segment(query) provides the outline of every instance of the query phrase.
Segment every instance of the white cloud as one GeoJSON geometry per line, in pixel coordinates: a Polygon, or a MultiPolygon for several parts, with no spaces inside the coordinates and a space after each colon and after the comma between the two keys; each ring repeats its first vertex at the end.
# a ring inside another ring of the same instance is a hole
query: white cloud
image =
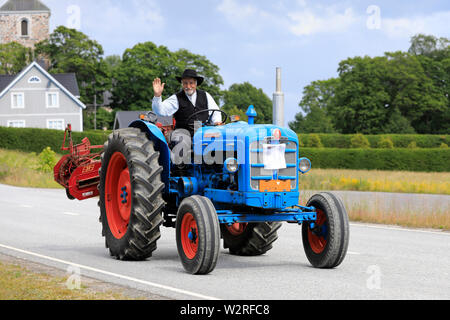
{"type": "Polygon", "coordinates": [[[437,35],[448,35],[450,28],[450,11],[444,11],[442,12],[436,12],[429,15],[425,15],[405,18],[406,17],[394,18],[382,18],[381,29],[385,34],[392,38],[405,37],[410,37],[416,34],[421,33],[437,35]]]}
{"type": "Polygon", "coordinates": [[[265,28],[275,17],[271,14],[250,4],[243,4],[234,0],[223,0],[216,9],[223,14],[228,22],[234,27],[244,32],[253,33],[259,32],[265,28]]]}
{"type": "Polygon", "coordinates": [[[314,10],[307,8],[303,10],[290,13],[287,15],[290,19],[289,29],[294,35],[301,36],[306,36],[321,33],[336,33],[345,32],[360,20],[354,12],[352,8],[348,8],[342,13],[338,12],[335,7],[329,7],[327,8],[320,8],[320,10],[314,10]]]}
{"type": "Polygon", "coordinates": [[[319,33],[345,32],[352,26],[360,20],[354,12],[352,8],[342,8],[341,12],[336,6],[309,5],[305,0],[297,0],[295,9],[278,6],[280,10],[268,11],[251,4],[244,4],[235,0],[223,0],[217,8],[218,11],[222,13],[231,25],[242,32],[256,33],[270,29],[277,29],[298,36],[312,35],[319,33]]]}

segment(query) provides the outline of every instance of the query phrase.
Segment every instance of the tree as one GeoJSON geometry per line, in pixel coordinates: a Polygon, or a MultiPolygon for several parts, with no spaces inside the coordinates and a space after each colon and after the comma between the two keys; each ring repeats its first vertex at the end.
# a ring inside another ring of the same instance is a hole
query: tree
{"type": "Polygon", "coordinates": [[[30,64],[33,58],[33,53],[32,49],[26,47],[16,42],[12,42],[4,44],[0,44],[0,73],[4,74],[13,75],[19,73],[23,69],[29,64],[30,64]]]}
{"type": "Polygon", "coordinates": [[[336,88],[339,81],[339,79],[332,78],[324,81],[314,81],[309,85],[304,88],[303,97],[299,105],[306,115],[305,117],[301,112],[297,114],[294,121],[289,123],[290,128],[295,131],[300,133],[331,133],[335,132],[328,111],[332,106],[336,88]]]}
{"type": "Polygon", "coordinates": [[[418,34],[411,38],[411,45],[408,51],[410,54],[418,56],[421,55],[436,59],[441,61],[443,56],[448,56],[450,49],[450,39],[444,37],[438,38],[431,35],[418,34]]]}
{"type": "Polygon", "coordinates": [[[74,29],[70,29],[63,26],[59,26],[54,30],[49,39],[36,44],[35,49],[36,54],[47,57],[50,61],[49,72],[54,73],[76,73],[81,99],[85,104],[92,104],[94,101],[95,94],[99,105],[103,98],[103,92],[110,87],[110,78],[107,65],[103,58],[104,52],[102,47],[97,41],[89,39],[85,34],[74,29]]]}
{"type": "Polygon", "coordinates": [[[273,105],[271,100],[262,90],[255,87],[247,82],[231,85],[229,89],[224,91],[223,96],[224,104],[221,109],[228,113],[235,107],[245,113],[250,105],[253,105],[258,115],[255,122],[260,124],[267,123],[272,123],[272,113],[273,105]]]}
{"type": "Polygon", "coordinates": [[[160,78],[165,84],[165,88],[163,94],[163,99],[165,99],[181,90],[181,86],[176,77],[181,75],[186,67],[192,68],[197,70],[201,75],[205,77],[205,82],[198,88],[206,90],[212,94],[215,98],[219,97],[220,89],[219,85],[223,83],[222,77],[218,74],[218,67],[202,56],[191,53],[183,49],[176,52],[171,52],[166,46],[158,46],[151,42],[147,42],[136,44],[133,48],[125,50],[120,66],[116,69],[113,75],[116,82],[113,89],[113,107],[123,110],[151,110],[151,102],[154,95],[153,90],[152,83],[155,78],[160,78]]]}
{"type": "Polygon", "coordinates": [[[178,71],[178,75],[182,74],[185,69],[195,69],[199,75],[202,75],[205,79],[204,83],[201,85],[201,89],[206,91],[208,91],[218,104],[222,97],[222,92],[220,89],[220,85],[223,85],[223,79],[219,73],[219,67],[208,60],[205,56],[194,54],[185,49],[180,49],[174,53],[176,58],[180,64],[180,68],[178,71]]]}
{"type": "Polygon", "coordinates": [[[418,132],[445,133],[450,133],[450,99],[449,95],[450,91],[450,39],[444,38],[437,38],[433,36],[428,36],[420,34],[412,38],[409,52],[417,58],[421,65],[427,77],[432,80],[434,89],[437,95],[441,97],[444,101],[444,106],[427,114],[428,119],[418,124],[419,127],[418,132]]]}

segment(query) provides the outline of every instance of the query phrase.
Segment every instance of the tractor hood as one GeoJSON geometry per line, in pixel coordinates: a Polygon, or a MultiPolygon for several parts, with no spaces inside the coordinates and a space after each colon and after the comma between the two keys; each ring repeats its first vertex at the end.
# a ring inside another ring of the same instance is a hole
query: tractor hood
{"type": "Polygon", "coordinates": [[[197,130],[194,136],[194,151],[196,155],[200,155],[205,151],[205,147],[213,145],[216,150],[226,151],[237,150],[242,147],[248,146],[251,142],[262,140],[267,137],[273,136],[274,130],[279,129],[282,137],[294,142],[298,145],[298,137],[295,132],[290,129],[268,124],[260,124],[252,125],[242,121],[233,123],[222,126],[204,127],[197,130]]]}

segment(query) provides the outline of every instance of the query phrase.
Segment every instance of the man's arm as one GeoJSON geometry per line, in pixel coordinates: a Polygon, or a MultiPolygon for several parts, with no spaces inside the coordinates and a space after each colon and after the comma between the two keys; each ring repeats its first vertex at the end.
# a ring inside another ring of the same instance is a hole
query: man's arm
{"type": "Polygon", "coordinates": [[[162,93],[164,90],[165,83],[162,83],[160,79],[156,78],[153,82],[154,97],[152,101],[152,108],[155,113],[160,116],[171,116],[177,112],[179,108],[178,100],[175,95],[172,96],[168,99],[163,102],[162,99],[162,93]]]}
{"type": "MultiPolygon", "coordinates": [[[[208,104],[208,109],[215,109],[220,110],[219,106],[217,104],[214,100],[212,96],[207,92],[206,92],[208,104]]],[[[214,113],[211,120],[213,124],[221,123],[222,121],[222,113],[220,112],[214,112],[214,113]]]]}
{"type": "Polygon", "coordinates": [[[171,116],[175,114],[178,110],[179,108],[178,100],[175,94],[164,101],[162,101],[162,97],[157,97],[155,96],[152,101],[152,108],[155,113],[160,116],[171,116]]]}

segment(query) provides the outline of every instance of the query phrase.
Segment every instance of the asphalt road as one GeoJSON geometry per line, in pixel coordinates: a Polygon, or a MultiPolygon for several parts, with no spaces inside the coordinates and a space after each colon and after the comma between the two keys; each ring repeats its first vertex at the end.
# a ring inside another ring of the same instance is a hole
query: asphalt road
{"type": "Polygon", "coordinates": [[[174,229],[163,228],[157,249],[149,260],[141,262],[125,262],[112,259],[105,248],[98,216],[97,198],[81,202],[67,200],[64,190],[25,189],[0,185],[0,252],[64,270],[70,275],[93,278],[142,290],[174,299],[288,300],[311,299],[450,299],[450,233],[426,230],[416,230],[377,225],[351,223],[349,252],[342,265],[332,270],[313,269],[305,257],[301,241],[301,228],[296,225],[284,224],[279,232],[279,237],[272,250],[265,255],[257,257],[240,257],[229,255],[226,250],[222,250],[216,269],[207,276],[195,276],[185,273],[177,254],[174,229]]]}

